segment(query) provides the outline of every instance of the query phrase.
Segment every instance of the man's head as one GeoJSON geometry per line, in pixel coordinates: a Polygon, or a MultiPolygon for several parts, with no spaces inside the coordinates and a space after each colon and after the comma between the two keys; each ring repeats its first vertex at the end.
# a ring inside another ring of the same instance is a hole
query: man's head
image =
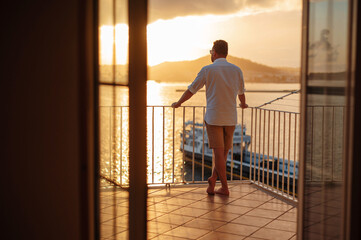
{"type": "Polygon", "coordinates": [[[226,58],[228,54],[228,43],[226,41],[222,40],[216,40],[213,44],[213,45],[212,49],[210,53],[211,53],[211,58],[212,62],[218,58],[226,58]]]}

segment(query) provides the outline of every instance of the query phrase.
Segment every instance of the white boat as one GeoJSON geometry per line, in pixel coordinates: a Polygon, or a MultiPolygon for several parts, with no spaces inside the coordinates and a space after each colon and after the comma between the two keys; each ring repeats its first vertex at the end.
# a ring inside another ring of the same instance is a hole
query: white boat
{"type": "MultiPolygon", "coordinates": [[[[251,143],[251,137],[246,134],[246,127],[241,125],[236,125],[233,140],[233,147],[229,152],[227,158],[227,170],[229,175],[231,171],[235,174],[239,176],[242,169],[242,176],[248,177],[250,169],[254,172],[255,170],[257,175],[260,170],[260,177],[264,173],[272,177],[276,180],[277,176],[280,182],[282,179],[282,175],[285,178],[290,177],[290,185],[292,185],[292,179],[295,177],[297,181],[298,171],[298,161],[295,166],[293,159],[289,161],[286,159],[278,158],[261,154],[250,152],[249,147],[251,143]],[[294,172],[296,173],[294,177],[294,172]]],[[[203,161],[206,166],[212,166],[212,149],[209,148],[206,127],[200,123],[194,123],[188,120],[185,124],[184,136],[183,131],[180,133],[181,137],[181,142],[180,149],[186,156],[185,161],[189,162],[193,162],[193,158],[197,164],[202,164],[203,161]]]]}

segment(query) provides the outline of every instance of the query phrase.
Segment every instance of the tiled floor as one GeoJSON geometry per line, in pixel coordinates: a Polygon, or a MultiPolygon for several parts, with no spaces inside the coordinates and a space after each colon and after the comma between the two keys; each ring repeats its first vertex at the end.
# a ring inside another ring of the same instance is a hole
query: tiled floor
{"type": "MultiPolygon", "coordinates": [[[[268,239],[272,240],[295,239],[296,223],[296,208],[264,192],[253,185],[245,183],[230,184],[230,197],[218,196],[208,196],[205,192],[206,185],[202,185],[182,187],[149,189],[148,200],[148,239],[160,240],[165,239],[169,240],[188,239],[204,239],[211,240],[220,239],[225,240],[232,239],[268,239]]],[[[102,191],[101,196],[101,239],[127,239],[128,211],[128,196],[126,191],[102,191]]]]}

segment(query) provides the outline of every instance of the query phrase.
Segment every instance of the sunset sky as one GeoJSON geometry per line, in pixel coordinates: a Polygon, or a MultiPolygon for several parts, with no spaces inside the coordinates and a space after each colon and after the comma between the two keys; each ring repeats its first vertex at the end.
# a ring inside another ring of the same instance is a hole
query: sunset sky
{"type": "MultiPolygon", "coordinates": [[[[295,0],[172,0],[149,0],[148,50],[148,64],[152,66],[167,61],[175,61],[192,60],[209,54],[213,41],[219,39],[223,39],[229,42],[229,54],[238,57],[249,59],[256,62],[272,66],[299,67],[300,61],[301,37],[301,0],[295,0]]],[[[113,33],[112,0],[101,0],[100,5],[100,58],[101,64],[111,64],[113,60],[113,33]]],[[[126,12],[127,8],[125,0],[117,1],[116,48],[116,64],[124,64],[127,60],[128,28],[126,22],[126,12]]]]}

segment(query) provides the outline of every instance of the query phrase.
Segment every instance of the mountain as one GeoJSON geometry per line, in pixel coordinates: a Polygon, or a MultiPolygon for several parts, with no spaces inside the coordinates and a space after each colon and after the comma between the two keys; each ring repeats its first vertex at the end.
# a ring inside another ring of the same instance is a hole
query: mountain
{"type": "MultiPolygon", "coordinates": [[[[262,64],[256,63],[246,59],[229,56],[228,55],[227,60],[232,63],[238,66],[242,69],[244,76],[246,82],[265,82],[288,83],[295,83],[299,82],[299,72],[297,69],[287,68],[274,68],[262,64]]],[[[206,56],[192,61],[171,62],[167,62],[148,68],[148,79],[163,82],[189,82],[193,81],[197,74],[203,66],[211,64],[210,56],[206,56]]]]}
{"type": "MultiPolygon", "coordinates": [[[[299,69],[295,68],[276,68],[253,62],[246,59],[229,56],[228,55],[227,60],[232,63],[238,66],[242,69],[245,81],[248,82],[281,83],[299,83],[299,69]]],[[[206,56],[195,60],[189,61],[171,62],[167,62],[154,66],[148,68],[148,79],[160,82],[192,82],[195,78],[202,67],[211,64],[210,56],[206,56]]],[[[112,82],[114,77],[113,74],[113,65],[100,65],[100,80],[103,82],[112,82]]],[[[115,70],[116,70],[115,78],[117,83],[126,83],[128,78],[128,65],[117,65],[115,70]]]]}

